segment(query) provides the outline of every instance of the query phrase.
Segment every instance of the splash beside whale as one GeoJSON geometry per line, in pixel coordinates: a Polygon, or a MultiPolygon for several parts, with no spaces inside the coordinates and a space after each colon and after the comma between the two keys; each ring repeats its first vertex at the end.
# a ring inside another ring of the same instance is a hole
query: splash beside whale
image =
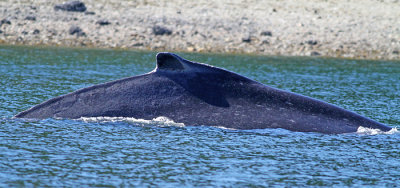
{"type": "Polygon", "coordinates": [[[173,53],[163,52],[157,54],[156,69],[149,73],[84,88],[68,94],[54,98],[33,107],[16,115],[15,118],[31,118],[35,119],[56,118],[66,118],[77,119],[83,117],[130,117],[140,119],[153,119],[161,116],[169,118],[175,122],[187,125],[201,125],[214,126],[237,129],[250,129],[281,128],[293,131],[326,133],[331,134],[356,132],[361,127],[390,131],[391,127],[333,105],[321,101],[297,94],[273,88],[232,72],[219,68],[204,64],[186,60],[173,53]]]}

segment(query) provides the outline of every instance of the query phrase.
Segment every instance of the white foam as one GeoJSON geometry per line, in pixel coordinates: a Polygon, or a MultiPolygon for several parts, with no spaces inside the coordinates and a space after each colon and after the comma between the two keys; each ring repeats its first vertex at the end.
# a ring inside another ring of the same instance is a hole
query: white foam
{"type": "Polygon", "coordinates": [[[369,135],[386,134],[399,134],[400,132],[400,131],[398,131],[397,127],[395,127],[388,131],[383,131],[379,129],[373,129],[360,126],[357,131],[357,134],[369,135]]]}
{"type": "Polygon", "coordinates": [[[139,124],[143,126],[149,125],[161,127],[168,127],[172,126],[179,127],[185,127],[184,123],[177,123],[167,117],[161,116],[151,120],[139,119],[128,117],[82,117],[77,120],[80,120],[86,122],[126,122],[135,124],[139,124]]]}
{"type": "Polygon", "coordinates": [[[228,130],[239,130],[234,128],[229,128],[221,126],[213,126],[216,128],[228,130]]]}

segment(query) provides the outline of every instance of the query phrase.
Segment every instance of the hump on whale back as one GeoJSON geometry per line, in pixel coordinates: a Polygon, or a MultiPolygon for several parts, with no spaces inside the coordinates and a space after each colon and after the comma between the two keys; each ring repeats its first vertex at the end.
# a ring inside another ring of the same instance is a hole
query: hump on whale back
{"type": "Polygon", "coordinates": [[[156,55],[157,62],[157,70],[164,70],[177,71],[181,71],[185,69],[183,64],[185,60],[177,55],[172,53],[165,52],[161,52],[156,55]]]}
{"type": "Polygon", "coordinates": [[[156,62],[157,60],[155,72],[156,71],[164,72],[174,72],[201,73],[206,73],[221,74],[225,76],[229,79],[229,78],[233,78],[238,79],[242,81],[253,81],[245,77],[229,71],[224,69],[205,64],[191,61],[185,59],[173,53],[165,52],[159,52],[156,56],[156,62]]]}

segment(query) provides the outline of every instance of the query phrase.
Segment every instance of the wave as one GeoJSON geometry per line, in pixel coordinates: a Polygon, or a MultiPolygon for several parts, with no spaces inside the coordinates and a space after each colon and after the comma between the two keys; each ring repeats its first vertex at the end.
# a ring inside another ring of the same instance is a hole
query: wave
{"type": "Polygon", "coordinates": [[[179,127],[185,127],[185,123],[177,123],[167,117],[161,116],[151,120],[139,119],[128,117],[82,117],[76,120],[80,120],[86,122],[125,122],[142,125],[143,126],[149,125],[153,126],[155,125],[159,127],[172,127],[170,126],[179,127]]]}
{"type": "Polygon", "coordinates": [[[365,135],[369,135],[386,134],[399,134],[400,132],[397,128],[398,127],[395,127],[388,131],[383,131],[379,129],[373,129],[360,126],[357,131],[356,133],[359,134],[365,135]]]}
{"type": "MultiPolygon", "coordinates": [[[[130,117],[82,117],[76,120],[80,120],[86,122],[126,122],[136,124],[138,124],[142,126],[148,126],[169,127],[185,127],[185,123],[179,123],[175,122],[167,117],[161,116],[159,117],[151,119],[153,120],[138,119],[130,117]]],[[[388,134],[399,134],[400,132],[397,128],[398,127],[395,127],[388,131],[383,131],[379,129],[373,129],[360,126],[357,131],[356,134],[367,135],[388,134]]],[[[228,128],[220,126],[212,126],[214,127],[227,130],[238,130],[233,128],[228,128]]],[[[260,128],[256,130],[260,131],[260,128]]]]}

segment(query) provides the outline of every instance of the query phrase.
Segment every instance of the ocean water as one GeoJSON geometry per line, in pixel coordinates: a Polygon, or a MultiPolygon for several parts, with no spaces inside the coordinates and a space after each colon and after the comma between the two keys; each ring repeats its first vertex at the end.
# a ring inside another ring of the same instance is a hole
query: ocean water
{"type": "MultiPolygon", "coordinates": [[[[332,135],[293,132],[281,129],[269,129],[244,131],[204,126],[187,126],[161,117],[153,120],[138,120],[126,118],[85,118],[78,120],[60,120],[50,119],[34,121],[27,121],[11,118],[17,113],[50,98],[70,92],[80,88],[121,78],[145,73],[155,69],[155,52],[26,47],[0,46],[0,187],[66,186],[71,187],[88,187],[101,186],[122,187],[126,186],[163,187],[248,187],[269,186],[285,187],[324,186],[400,186],[400,135],[396,129],[386,133],[360,129],[359,133],[332,135]]],[[[326,101],[371,118],[395,128],[400,125],[400,61],[376,61],[294,57],[276,57],[178,53],[184,58],[225,68],[268,85],[326,101]]]]}

